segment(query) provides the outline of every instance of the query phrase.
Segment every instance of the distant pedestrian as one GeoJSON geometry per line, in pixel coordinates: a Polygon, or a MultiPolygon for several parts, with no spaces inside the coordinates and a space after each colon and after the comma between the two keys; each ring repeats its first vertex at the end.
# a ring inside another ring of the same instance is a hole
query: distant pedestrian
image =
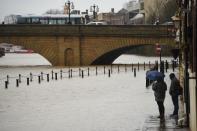
{"type": "Polygon", "coordinates": [[[164,78],[158,78],[156,84],[155,82],[152,86],[153,92],[154,90],[155,102],[156,100],[158,107],[160,116],[159,114],[158,118],[162,121],[166,118],[164,118],[165,110],[164,103],[166,91],[167,90],[167,86],[164,80],[162,79],[164,78]]]}
{"type": "Polygon", "coordinates": [[[176,77],[174,73],[171,73],[169,76],[171,80],[171,84],[170,86],[169,93],[171,96],[174,107],[174,109],[173,113],[169,116],[174,117],[178,117],[179,104],[178,103],[178,97],[182,92],[182,87],[180,85],[179,81],[176,77]]]}

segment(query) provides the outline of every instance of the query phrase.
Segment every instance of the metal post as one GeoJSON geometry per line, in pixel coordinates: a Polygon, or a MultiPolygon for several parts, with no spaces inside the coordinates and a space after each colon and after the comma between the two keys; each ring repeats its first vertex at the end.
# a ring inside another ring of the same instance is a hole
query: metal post
{"type": "Polygon", "coordinates": [[[108,71],[108,77],[110,77],[110,68],[108,71]]]}
{"type": "Polygon", "coordinates": [[[8,81],[5,81],[5,89],[9,88],[8,87],[8,81]]]}
{"type": "Polygon", "coordinates": [[[84,73],[82,69],[82,78],[84,78],[84,73]]]}
{"type": "Polygon", "coordinates": [[[96,76],[98,74],[97,69],[97,65],[96,68],[96,76]]]}
{"type": "Polygon", "coordinates": [[[54,73],[52,69],[52,81],[53,79],[53,73],[54,73]]]}
{"type": "Polygon", "coordinates": [[[38,81],[39,85],[41,82],[41,78],[42,77],[38,76],[38,81]]]}
{"type": "Polygon", "coordinates": [[[62,70],[60,70],[60,77],[62,80],[62,70]]]}
{"type": "Polygon", "coordinates": [[[55,80],[57,80],[57,73],[55,73],[55,80]]]}
{"type": "Polygon", "coordinates": [[[29,85],[29,78],[27,78],[27,85],[29,85]]]}
{"type": "Polygon", "coordinates": [[[33,80],[33,76],[31,72],[30,74],[30,80],[32,83],[33,80]]]}
{"type": "Polygon", "coordinates": [[[136,77],[136,68],[134,68],[134,77],[136,77]]]}
{"type": "Polygon", "coordinates": [[[47,74],[47,82],[49,82],[49,74],[47,74]]]}
{"type": "Polygon", "coordinates": [[[19,83],[21,83],[21,74],[19,74],[19,83]]]}
{"type": "Polygon", "coordinates": [[[16,79],[16,87],[19,87],[19,81],[20,80],[16,79]]]}
{"type": "Polygon", "coordinates": [[[9,75],[7,75],[7,84],[9,84],[9,75]]]}

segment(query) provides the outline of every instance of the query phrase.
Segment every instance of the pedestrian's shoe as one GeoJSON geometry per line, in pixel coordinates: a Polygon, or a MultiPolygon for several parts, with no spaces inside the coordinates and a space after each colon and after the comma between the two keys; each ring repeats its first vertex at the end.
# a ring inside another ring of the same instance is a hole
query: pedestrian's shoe
{"type": "Polygon", "coordinates": [[[170,117],[175,118],[179,117],[178,116],[178,114],[171,114],[170,117]]]}
{"type": "Polygon", "coordinates": [[[170,114],[170,117],[172,117],[176,114],[170,114]]]}

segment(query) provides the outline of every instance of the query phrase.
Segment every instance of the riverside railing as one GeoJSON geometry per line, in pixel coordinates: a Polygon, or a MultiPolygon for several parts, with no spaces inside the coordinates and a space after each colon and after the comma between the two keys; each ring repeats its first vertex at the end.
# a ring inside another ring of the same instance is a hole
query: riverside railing
{"type": "MultiPolygon", "coordinates": [[[[154,64],[149,62],[147,64],[146,62],[142,63],[128,64],[117,64],[98,66],[83,67],[73,68],[68,67],[70,68],[57,69],[53,69],[50,71],[45,72],[41,71],[40,73],[34,73],[30,72],[28,75],[18,74],[18,76],[12,76],[8,75],[4,77],[0,78],[0,88],[5,87],[5,89],[8,89],[12,83],[12,88],[14,84],[13,83],[15,83],[15,87],[20,87],[20,85],[25,83],[26,86],[29,86],[31,83],[36,82],[39,84],[43,83],[44,82],[56,81],[60,79],[61,80],[66,78],[69,79],[78,77],[84,79],[82,78],[93,76],[103,75],[107,75],[109,77],[114,74],[118,74],[124,72],[126,72],[125,73],[130,71],[133,72],[133,76],[136,77],[137,75],[137,71],[140,71],[140,69],[147,70],[148,70],[154,65],[158,64],[158,62],[156,60],[154,64]]],[[[167,72],[169,66],[166,66],[167,65],[171,65],[173,73],[174,71],[175,65],[174,63],[170,63],[166,61],[165,65],[165,71],[167,72]]]]}

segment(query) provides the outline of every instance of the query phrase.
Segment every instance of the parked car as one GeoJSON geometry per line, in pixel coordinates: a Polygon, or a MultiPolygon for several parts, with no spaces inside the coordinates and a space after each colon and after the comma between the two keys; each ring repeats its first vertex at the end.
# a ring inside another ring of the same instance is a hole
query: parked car
{"type": "Polygon", "coordinates": [[[90,22],[85,25],[107,25],[107,22],[90,22]]]}

